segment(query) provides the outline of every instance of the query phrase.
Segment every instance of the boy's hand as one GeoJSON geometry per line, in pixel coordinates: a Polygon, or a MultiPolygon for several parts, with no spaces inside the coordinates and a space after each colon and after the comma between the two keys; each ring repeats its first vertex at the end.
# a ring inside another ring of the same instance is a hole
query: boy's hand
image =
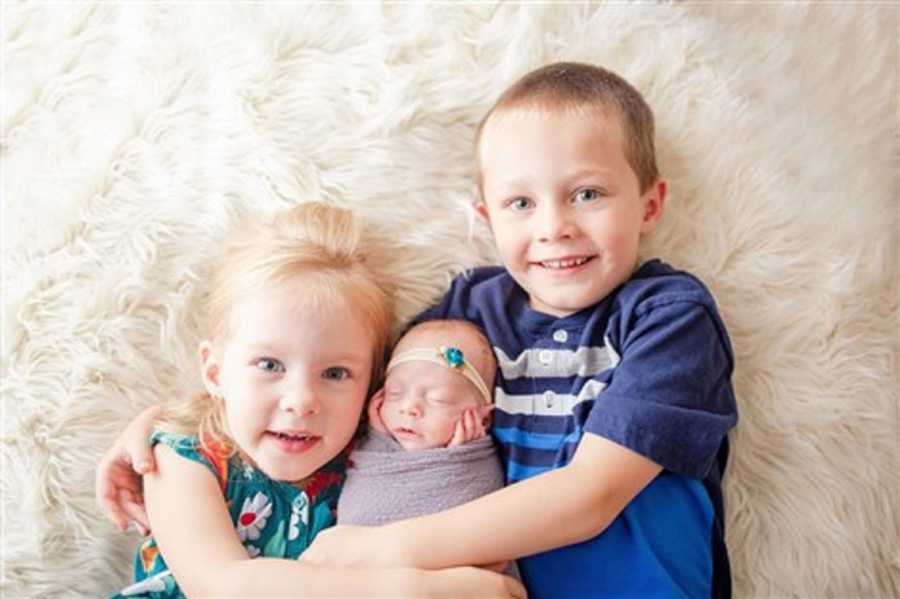
{"type": "Polygon", "coordinates": [[[384,402],[384,390],[381,389],[370,399],[367,410],[368,422],[370,428],[384,434],[388,434],[389,432],[382,419],[380,414],[380,410],[384,402]]]}
{"type": "Polygon", "coordinates": [[[109,450],[103,456],[98,464],[95,477],[95,499],[109,521],[122,531],[126,531],[131,521],[142,535],[149,534],[149,522],[143,503],[142,475],[155,470],[155,463],[148,439],[152,429],[154,420],[158,417],[160,409],[156,406],[147,409],[131,421],[109,450]]]}
{"type": "Polygon", "coordinates": [[[411,565],[411,560],[404,559],[396,542],[385,531],[385,527],[377,527],[338,525],[322,531],[316,536],[314,541],[302,554],[300,559],[316,565],[341,566],[378,566],[382,567],[411,565]]]}
{"type": "Polygon", "coordinates": [[[455,447],[480,438],[486,436],[486,431],[482,419],[475,408],[465,410],[456,425],[453,434],[446,447],[455,447]]]}

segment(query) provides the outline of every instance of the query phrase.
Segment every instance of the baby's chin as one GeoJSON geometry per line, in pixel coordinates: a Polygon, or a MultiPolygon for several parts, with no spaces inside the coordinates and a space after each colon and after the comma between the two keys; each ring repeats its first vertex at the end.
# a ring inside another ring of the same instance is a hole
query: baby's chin
{"type": "Polygon", "coordinates": [[[446,447],[447,443],[441,443],[429,440],[422,437],[416,438],[412,438],[401,436],[393,433],[392,436],[397,443],[407,451],[422,450],[442,447],[446,447]]]}

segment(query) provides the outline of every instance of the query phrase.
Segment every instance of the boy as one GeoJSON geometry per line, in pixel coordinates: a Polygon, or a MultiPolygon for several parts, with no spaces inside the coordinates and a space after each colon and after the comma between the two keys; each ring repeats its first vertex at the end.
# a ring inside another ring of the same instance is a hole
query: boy
{"type": "Polygon", "coordinates": [[[408,565],[429,568],[496,562],[516,558],[530,597],[730,597],[730,571],[725,545],[721,482],[728,451],[727,432],[738,419],[730,379],[733,363],[729,341],[712,296],[697,279],[655,260],[637,265],[638,240],[654,229],[665,207],[666,186],[656,169],[652,113],[639,93],[617,75],[587,64],[558,63],[530,72],[505,92],[483,120],[477,135],[479,199],[475,208],[491,228],[504,267],[481,268],[456,280],[442,302],[419,318],[465,318],[481,326],[493,344],[499,366],[492,433],[500,448],[509,487],[450,510],[377,528],[336,527],[322,533],[303,558],[323,563],[408,565]]]}
{"type": "Polygon", "coordinates": [[[485,430],[490,418],[493,384],[496,366],[490,345],[478,328],[466,321],[431,320],[407,330],[397,344],[387,367],[385,384],[371,399],[369,405],[369,432],[354,449],[337,508],[338,524],[380,525],[453,507],[503,487],[504,477],[495,447],[485,430]]]}

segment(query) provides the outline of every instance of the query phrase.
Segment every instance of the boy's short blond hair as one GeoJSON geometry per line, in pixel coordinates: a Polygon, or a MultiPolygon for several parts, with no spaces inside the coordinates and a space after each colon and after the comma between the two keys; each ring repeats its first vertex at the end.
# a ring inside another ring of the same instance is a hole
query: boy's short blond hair
{"type": "MultiPolygon", "coordinates": [[[[579,110],[586,108],[614,109],[621,119],[625,141],[624,155],[637,176],[641,193],[650,188],[659,178],[655,152],[655,125],[652,111],[640,93],[622,77],[602,67],[583,63],[569,62],[558,62],[541,67],[526,74],[504,91],[479,124],[476,134],[476,153],[477,157],[484,127],[492,115],[500,111],[514,108],[531,107],[549,111],[564,109],[579,110]]],[[[479,162],[477,177],[480,189],[482,181],[479,162]]]]}

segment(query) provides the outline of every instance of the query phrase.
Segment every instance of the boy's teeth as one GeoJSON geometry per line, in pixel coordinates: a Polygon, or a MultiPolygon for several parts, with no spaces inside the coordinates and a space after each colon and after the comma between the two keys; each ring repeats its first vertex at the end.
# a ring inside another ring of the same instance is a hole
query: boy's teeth
{"type": "Polygon", "coordinates": [[[585,256],[580,258],[576,258],[561,260],[553,260],[541,262],[541,265],[546,268],[557,269],[571,268],[583,264],[589,260],[585,256]]]}
{"type": "Polygon", "coordinates": [[[306,440],[308,437],[308,435],[292,435],[284,433],[276,433],[279,437],[284,439],[299,440],[306,440]]]}

